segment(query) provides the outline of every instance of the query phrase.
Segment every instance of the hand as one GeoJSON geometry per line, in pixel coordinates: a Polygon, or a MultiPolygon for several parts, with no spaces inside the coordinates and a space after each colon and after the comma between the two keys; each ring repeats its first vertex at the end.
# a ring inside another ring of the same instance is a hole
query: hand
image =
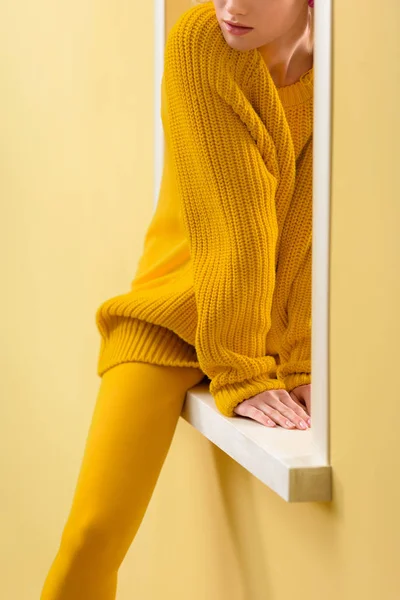
{"type": "Polygon", "coordinates": [[[303,408],[306,407],[307,412],[311,417],[311,384],[304,384],[293,389],[290,393],[290,395],[295,402],[300,404],[303,408]]]}
{"type": "Polygon", "coordinates": [[[274,427],[278,424],[287,429],[306,429],[311,426],[310,416],[306,411],[306,407],[302,406],[298,398],[300,395],[299,389],[307,386],[298,386],[290,394],[285,390],[281,389],[264,391],[249,399],[242,401],[239,405],[234,408],[234,413],[243,416],[248,417],[268,427],[274,427]],[[294,393],[294,397],[290,396],[294,393]]]}

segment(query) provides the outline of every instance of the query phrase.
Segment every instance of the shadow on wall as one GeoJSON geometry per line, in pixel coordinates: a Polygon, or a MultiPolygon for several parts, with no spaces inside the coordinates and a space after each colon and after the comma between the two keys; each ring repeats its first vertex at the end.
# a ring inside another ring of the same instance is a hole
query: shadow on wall
{"type": "MultiPolygon", "coordinates": [[[[273,585],[282,578],[281,587],[297,587],[303,591],[298,600],[303,598],[312,584],[309,580],[312,572],[308,557],[315,555],[315,546],[321,541],[317,533],[322,525],[328,533],[324,539],[324,546],[319,548],[320,560],[326,560],[328,569],[334,571],[332,556],[339,556],[335,551],[337,531],[335,525],[338,514],[337,503],[337,485],[334,489],[334,500],[329,503],[310,503],[290,504],[286,502],[215,445],[210,443],[212,459],[214,463],[216,480],[227,521],[227,529],[231,538],[233,551],[240,569],[240,578],[243,590],[243,600],[272,600],[285,597],[280,586],[279,592],[273,585]],[[306,577],[296,583],[290,580],[291,564],[296,564],[295,573],[303,572],[298,563],[304,563],[304,573],[306,577]],[[273,553],[284,558],[279,564],[280,573],[270,573],[271,565],[277,566],[277,561],[267,554],[267,548],[274,548],[273,553]]],[[[312,599],[319,596],[311,594],[312,599]]]]}

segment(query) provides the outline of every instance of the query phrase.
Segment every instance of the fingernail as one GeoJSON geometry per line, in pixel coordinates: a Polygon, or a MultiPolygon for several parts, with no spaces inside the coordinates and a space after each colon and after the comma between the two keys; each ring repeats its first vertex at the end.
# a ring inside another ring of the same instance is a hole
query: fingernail
{"type": "Polygon", "coordinates": [[[272,426],[274,427],[276,425],[275,422],[274,422],[270,420],[267,421],[268,425],[268,426],[272,426]]]}
{"type": "Polygon", "coordinates": [[[288,420],[286,422],[286,426],[291,427],[295,427],[294,423],[293,423],[288,420]]]}
{"type": "Polygon", "coordinates": [[[304,421],[300,420],[299,422],[299,426],[303,429],[306,429],[307,427],[306,423],[304,421]]]}
{"type": "Polygon", "coordinates": [[[307,419],[307,422],[310,427],[311,427],[311,418],[307,419]]]}

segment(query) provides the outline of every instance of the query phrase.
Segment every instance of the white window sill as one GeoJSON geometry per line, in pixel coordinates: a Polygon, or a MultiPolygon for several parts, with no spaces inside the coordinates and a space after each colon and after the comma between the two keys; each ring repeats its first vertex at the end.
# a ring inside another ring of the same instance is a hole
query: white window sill
{"type": "Polygon", "coordinates": [[[252,420],[237,416],[232,418],[226,417],[219,412],[212,396],[209,392],[207,383],[202,383],[188,391],[181,416],[196,429],[285,500],[289,502],[320,501],[331,501],[331,467],[323,463],[318,459],[312,436],[312,428],[306,431],[296,430],[286,430],[280,427],[268,428],[252,420]]]}

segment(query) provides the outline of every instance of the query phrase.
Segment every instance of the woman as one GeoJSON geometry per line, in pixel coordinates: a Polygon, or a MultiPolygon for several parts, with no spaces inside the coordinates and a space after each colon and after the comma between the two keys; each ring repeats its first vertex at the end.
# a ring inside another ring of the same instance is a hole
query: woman
{"type": "Polygon", "coordinates": [[[146,235],[143,251],[130,292],[103,302],[95,317],[102,339],[98,367],[102,379],[74,498],[57,554],[44,585],[41,600],[110,600],[116,597],[117,571],[140,526],[168,451],[187,391],[208,376],[211,392],[220,411],[227,416],[243,415],[266,426],[305,429],[310,425],[311,353],[312,133],[313,115],[313,77],[312,0],[216,0],[192,7],[180,17],[167,38],[162,86],[162,116],[166,143],[164,169],[158,205],[146,235]],[[232,29],[225,20],[250,27],[245,30],[232,29]]]}

